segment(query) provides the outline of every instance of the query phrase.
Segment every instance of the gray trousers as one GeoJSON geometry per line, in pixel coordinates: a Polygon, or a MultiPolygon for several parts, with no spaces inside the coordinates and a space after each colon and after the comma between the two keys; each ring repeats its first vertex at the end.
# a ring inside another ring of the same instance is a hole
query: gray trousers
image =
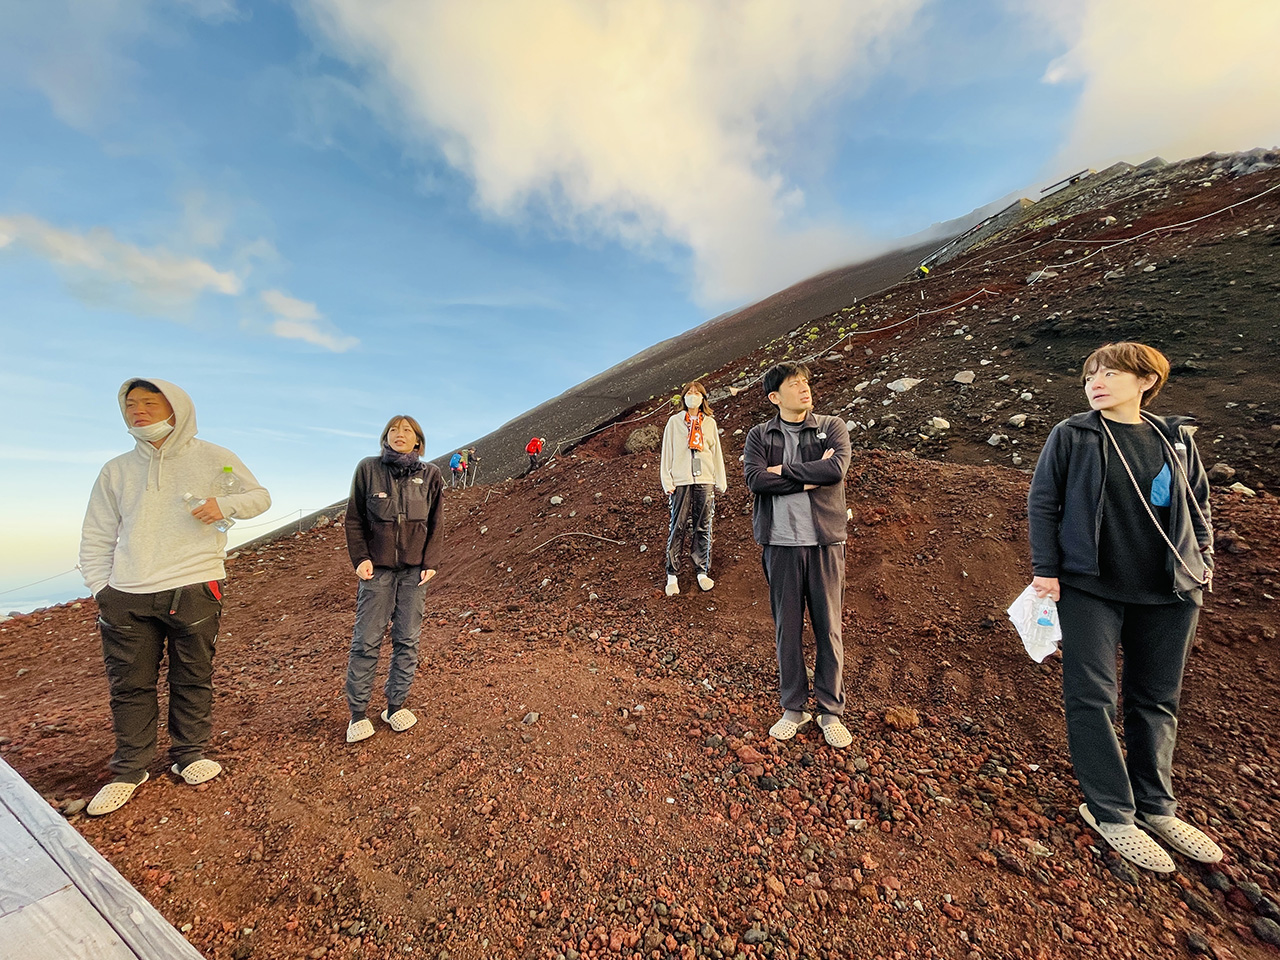
{"type": "Polygon", "coordinates": [[[392,647],[391,662],[385,688],[388,705],[403,705],[408,695],[417,668],[419,639],[424,608],[426,585],[419,585],[422,567],[396,569],[375,566],[372,579],[359,581],[355,624],[349,658],[345,690],[352,713],[366,711],[371,698],[373,683],[384,634],[390,620],[392,647]]]}
{"type": "Polygon", "coordinates": [[[1098,822],[1133,823],[1135,812],[1153,815],[1174,815],[1176,808],[1171,775],[1182,679],[1197,625],[1200,607],[1191,602],[1149,605],[1106,600],[1062,584],[1058,608],[1062,631],[1063,695],[1069,745],[1074,769],[1091,812],[1098,822]],[[1122,686],[1124,735],[1127,758],[1113,727],[1117,711],[1117,654],[1123,649],[1124,662],[1122,686]]]}
{"type": "Polygon", "coordinates": [[[802,711],[808,702],[809,688],[803,642],[804,614],[807,605],[816,643],[814,691],[820,712],[841,716],[845,708],[843,673],[842,608],[845,571],[845,544],[822,546],[764,546],[762,557],[775,625],[781,704],[784,710],[802,711]]]}
{"type": "Polygon", "coordinates": [[[669,532],[666,553],[666,571],[668,575],[677,575],[689,527],[692,522],[692,559],[696,572],[702,574],[710,574],[714,511],[714,489],[712,484],[698,484],[677,485],[669,498],[669,532]]]}
{"type": "Polygon", "coordinates": [[[129,594],[107,586],[98,592],[99,620],[116,745],[109,769],[118,777],[131,778],[144,772],[155,759],[157,744],[159,667],[168,650],[168,726],[171,761],[182,767],[202,757],[211,735],[213,690],[212,665],[222,606],[220,585],[199,583],[157,593],[129,594]]]}

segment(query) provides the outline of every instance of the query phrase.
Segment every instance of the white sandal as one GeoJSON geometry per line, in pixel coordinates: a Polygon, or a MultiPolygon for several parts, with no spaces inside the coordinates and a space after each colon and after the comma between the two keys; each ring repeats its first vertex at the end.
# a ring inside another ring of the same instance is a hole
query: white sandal
{"type": "Polygon", "coordinates": [[[202,758],[192,762],[181,768],[175,763],[171,768],[172,773],[180,777],[189,785],[198,785],[206,782],[218,776],[222,771],[222,766],[215,761],[206,758],[202,758]]]}
{"type": "Polygon", "coordinates": [[[1176,851],[1196,861],[1206,863],[1216,863],[1221,861],[1224,855],[1222,849],[1212,839],[1199,829],[1174,816],[1146,815],[1139,814],[1136,818],[1137,825],[1158,835],[1176,851]]]}
{"type": "Polygon", "coordinates": [[[138,784],[118,781],[111,782],[103,786],[86,807],[86,813],[91,816],[99,816],[107,814],[119,809],[129,801],[138,787],[149,779],[149,773],[144,773],[142,780],[138,784]]]}
{"type": "Polygon", "coordinates": [[[346,734],[346,743],[356,743],[372,737],[376,731],[372,723],[367,717],[357,721],[353,721],[349,723],[346,734]]]}
{"type": "Polygon", "coordinates": [[[792,739],[801,727],[812,721],[812,715],[806,712],[802,714],[802,719],[798,722],[789,720],[784,717],[778,720],[769,730],[769,736],[776,740],[783,741],[792,739]]]}
{"type": "Polygon", "coordinates": [[[416,724],[417,720],[416,716],[406,708],[401,708],[394,714],[389,717],[385,709],[381,714],[381,719],[389,724],[394,732],[402,732],[409,729],[416,724]]]}
{"type": "Polygon", "coordinates": [[[827,744],[834,748],[841,749],[848,747],[852,742],[852,735],[844,725],[838,716],[828,714],[829,722],[823,724],[820,719],[819,724],[827,744]]]}
{"type": "Polygon", "coordinates": [[[1175,872],[1176,866],[1166,851],[1162,848],[1145,832],[1133,824],[1098,824],[1088,808],[1087,802],[1079,806],[1079,814],[1091,828],[1110,846],[1127,860],[1144,869],[1163,874],[1175,872]]]}

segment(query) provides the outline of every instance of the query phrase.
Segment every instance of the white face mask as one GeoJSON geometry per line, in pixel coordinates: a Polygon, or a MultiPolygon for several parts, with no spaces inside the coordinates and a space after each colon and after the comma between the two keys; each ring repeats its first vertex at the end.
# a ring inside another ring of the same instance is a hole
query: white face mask
{"type": "Polygon", "coordinates": [[[128,432],[137,439],[146,442],[155,442],[168,436],[175,428],[167,419],[146,425],[129,427],[128,432]]]}
{"type": "Polygon", "coordinates": [[[699,407],[703,401],[702,395],[695,393],[684,394],[684,403],[686,408],[693,409],[699,407]]]}

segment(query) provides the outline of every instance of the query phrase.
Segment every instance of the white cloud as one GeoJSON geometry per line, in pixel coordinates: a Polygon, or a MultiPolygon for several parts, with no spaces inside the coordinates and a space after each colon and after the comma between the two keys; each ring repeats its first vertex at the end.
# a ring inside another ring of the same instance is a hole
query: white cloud
{"type": "MultiPolygon", "coordinates": [[[[0,216],[0,252],[11,254],[22,249],[54,264],[65,277],[70,290],[93,304],[122,304],[130,309],[170,318],[185,311],[207,292],[240,299],[253,295],[245,292],[244,271],[221,270],[207,261],[162,247],[146,249],[122,240],[103,226],[80,232],[59,228],[30,215],[0,216]]],[[[256,295],[273,317],[267,329],[276,337],[304,341],[335,352],[344,352],[360,342],[355,338],[342,335],[319,311],[316,304],[270,289],[256,295]]],[[[241,257],[247,263],[275,252],[267,243],[266,247],[241,257]]],[[[254,251],[254,244],[243,249],[254,251]]]]}
{"type": "Polygon", "coordinates": [[[315,304],[292,297],[273,289],[260,293],[260,299],[275,317],[270,326],[271,332],[277,336],[288,339],[298,339],[334,352],[343,352],[359,344],[358,338],[343,335],[332,327],[319,311],[315,304]]]}
{"type": "Polygon", "coordinates": [[[362,67],[398,97],[410,138],[434,141],[450,163],[474,179],[478,205],[495,215],[512,218],[534,208],[572,229],[594,232],[640,247],[667,239],[692,249],[701,293],[708,301],[739,300],[767,292],[810,271],[853,257],[862,249],[858,238],[844,225],[805,223],[804,197],[782,175],[787,133],[799,115],[825,97],[845,95],[885,58],[887,43],[905,29],[924,0],[711,0],[544,0],[540,2],[417,0],[296,0],[312,12],[319,27],[343,57],[362,67]]]}
{"type": "Polygon", "coordinates": [[[60,228],[32,216],[0,216],[0,236],[9,239],[0,249],[24,249],[56,265],[66,276],[71,287],[84,297],[95,302],[110,299],[124,291],[138,308],[161,313],[186,306],[206,292],[235,296],[241,292],[242,282],[236,273],[218,269],[200,258],[185,256],[161,247],[145,249],[120,239],[108,228],[98,227],[82,233],[60,228]]]}
{"type": "Polygon", "coordinates": [[[0,5],[0,86],[6,81],[36,88],[48,99],[55,113],[63,122],[82,130],[95,130],[114,117],[120,104],[129,100],[128,89],[141,72],[129,52],[142,42],[164,36],[167,31],[194,18],[213,25],[243,18],[234,0],[40,0],[8,0],[0,5]]]}
{"type": "Polygon", "coordinates": [[[1073,0],[1067,5],[1076,19],[1057,23],[1072,47],[1046,69],[1046,83],[1080,83],[1081,94],[1069,134],[1056,160],[1060,171],[1086,164],[1097,166],[1118,158],[1141,160],[1158,153],[1171,160],[1217,151],[1223,152],[1280,144],[1280,63],[1275,52],[1276,37],[1280,37],[1280,4],[1272,0],[1236,0],[1230,4],[1206,5],[1196,0],[1073,0]]]}
{"type": "Polygon", "coordinates": [[[376,428],[370,431],[355,431],[312,425],[306,425],[306,429],[317,432],[350,438],[365,440],[378,436],[376,428]]]}
{"type": "Polygon", "coordinates": [[[231,219],[231,213],[226,204],[218,204],[211,200],[203,190],[194,189],[186,192],[181,198],[183,210],[181,231],[184,237],[192,244],[199,247],[217,248],[223,244],[231,219]]]}
{"type": "Polygon", "coordinates": [[[177,6],[185,9],[192,15],[206,22],[216,24],[246,19],[248,14],[240,10],[235,0],[178,0],[177,6]]]}

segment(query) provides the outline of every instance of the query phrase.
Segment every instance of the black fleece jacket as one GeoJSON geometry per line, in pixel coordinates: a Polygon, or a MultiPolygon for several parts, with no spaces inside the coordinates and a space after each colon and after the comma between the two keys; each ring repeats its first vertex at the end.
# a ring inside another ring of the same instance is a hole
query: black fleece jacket
{"type": "Polygon", "coordinates": [[[356,469],[346,510],[345,529],[349,553],[353,567],[368,559],[377,567],[438,569],[442,547],[442,501],[443,477],[437,465],[421,461],[401,476],[377,456],[362,459],[356,469]]]}
{"type": "Polygon", "coordinates": [[[753,530],[755,540],[762,545],[768,545],[772,522],[774,496],[803,492],[805,483],[817,485],[809,494],[816,533],[820,545],[843,543],[847,540],[847,512],[844,483],[851,459],[851,445],[845,422],[838,417],[817,415],[809,411],[803,423],[799,440],[800,462],[783,464],[781,476],[768,472],[768,466],[782,464],[785,447],[784,429],[780,415],[753,427],[746,437],[744,453],[744,475],[748,487],[754,495],[753,530]],[[830,458],[823,460],[822,456],[828,448],[834,451],[830,458]]]}
{"type": "MultiPolygon", "coordinates": [[[[1097,411],[1087,411],[1056,424],[1039,456],[1028,496],[1028,522],[1034,576],[1055,578],[1064,572],[1099,576],[1098,548],[1102,517],[1103,485],[1112,451],[1097,411]]],[[[1212,571],[1212,532],[1191,503],[1177,463],[1169,463],[1172,474],[1169,536],[1183,561],[1200,582],[1192,578],[1170,552],[1166,558],[1175,596],[1188,596],[1201,587],[1206,571],[1212,571]]],[[[1210,517],[1209,484],[1193,438],[1195,430],[1190,417],[1160,417],[1142,414],[1170,442],[1189,481],[1192,495],[1207,521],[1210,517]]]]}

